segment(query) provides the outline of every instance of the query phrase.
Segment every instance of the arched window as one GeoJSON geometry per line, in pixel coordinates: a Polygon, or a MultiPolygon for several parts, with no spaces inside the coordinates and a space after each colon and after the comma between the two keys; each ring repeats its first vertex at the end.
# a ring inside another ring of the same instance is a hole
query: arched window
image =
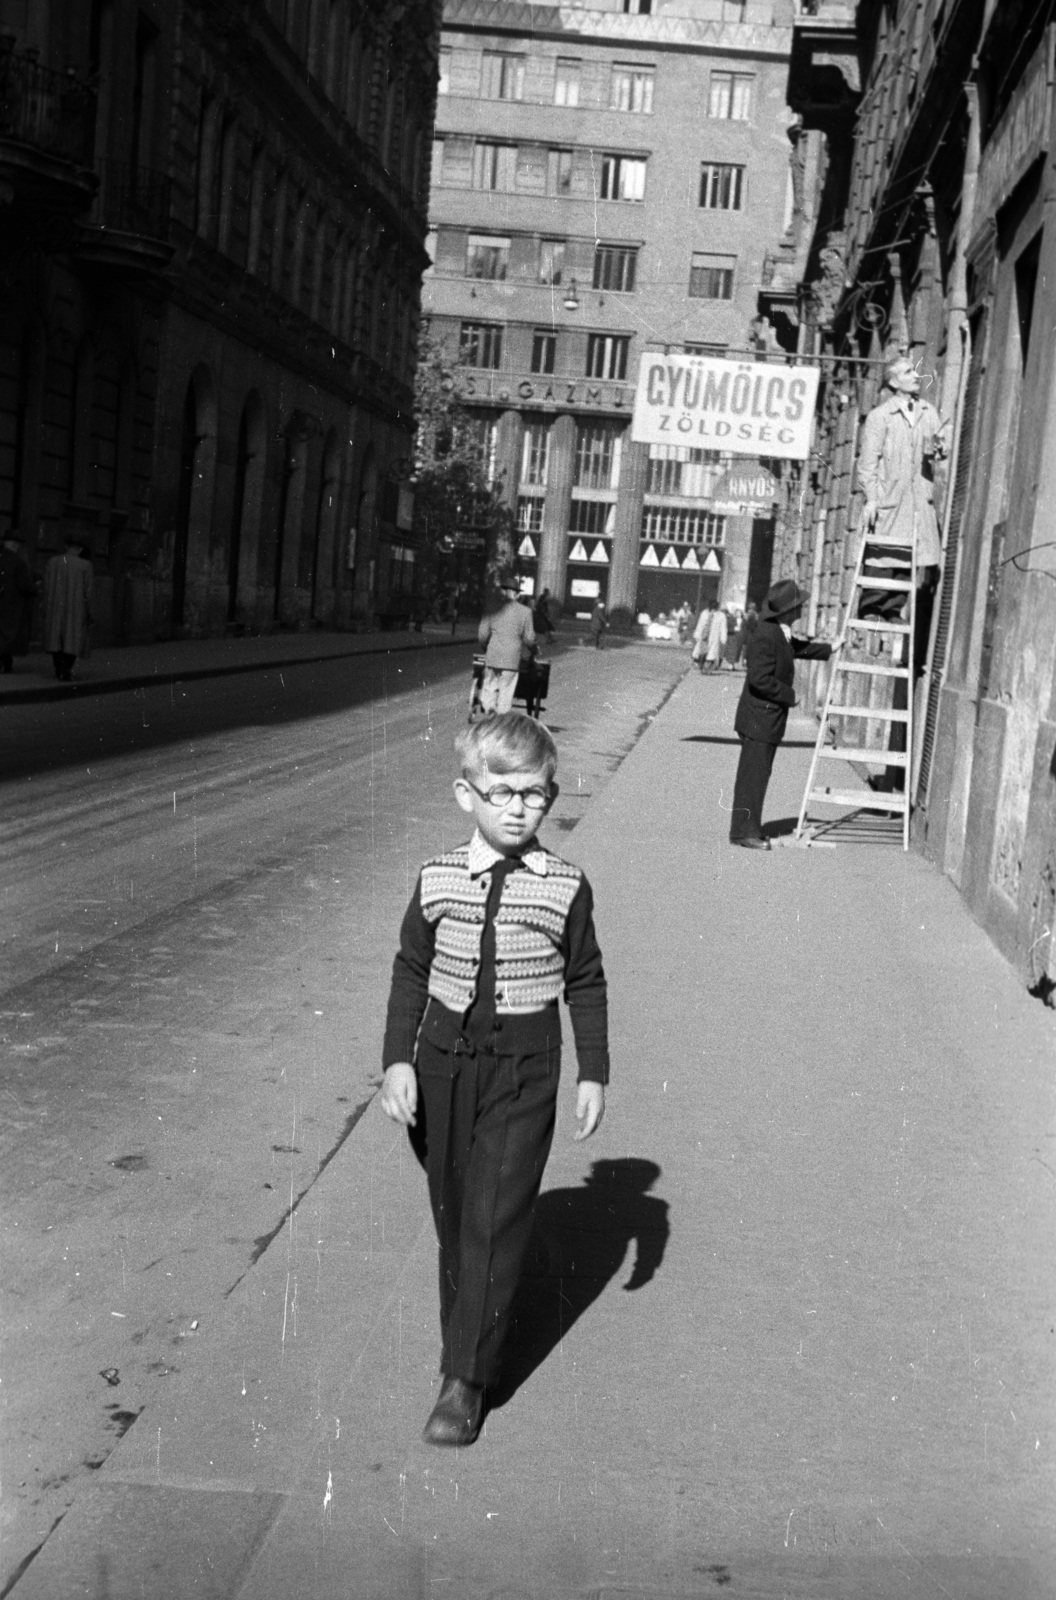
{"type": "Polygon", "coordinates": [[[311,562],[307,586],[311,592],[309,615],[314,620],[317,616],[320,594],[320,574],[332,574],[335,565],[333,552],[340,496],[341,452],[336,430],[331,429],[327,437],[322,456],[311,562]]]}
{"type": "Polygon", "coordinates": [[[302,299],[309,213],[308,200],[302,196],[298,204],[294,229],[293,252],[289,299],[294,306],[300,307],[302,299]]]}
{"type": "Polygon", "coordinates": [[[324,79],[327,96],[333,103],[338,104],[341,91],[341,71],[343,63],[345,34],[344,21],[344,7],[341,0],[330,0],[326,45],[326,60],[324,66],[324,79]]]}
{"type": "Polygon", "coordinates": [[[356,113],[356,129],[362,139],[369,144],[372,142],[374,83],[376,53],[372,45],[363,44],[356,113]]]}
{"type": "Polygon", "coordinates": [[[135,402],[137,387],[137,375],[135,365],[130,360],[120,376],[116,424],[113,502],[115,509],[128,512],[131,502],[131,490],[135,402]]]}
{"type": "Polygon", "coordinates": [[[263,402],[255,389],[247,397],[240,421],[236,455],[231,531],[228,555],[228,590],[227,621],[235,621],[246,587],[245,576],[256,571],[266,468],[266,423],[263,402]]]}
{"type": "Polygon", "coordinates": [[[236,201],[238,141],[239,135],[237,121],[232,118],[225,123],[222,130],[219,166],[219,182],[217,244],[220,251],[229,255],[235,252],[234,221],[236,201]]]}
{"type": "Polygon", "coordinates": [[[289,199],[290,181],[286,172],[282,170],[277,179],[272,240],[272,247],[270,269],[270,286],[277,293],[282,294],[286,267],[286,246],[287,214],[289,199]]]}
{"type": "Polygon", "coordinates": [[[309,73],[318,78],[322,77],[324,67],[323,56],[325,45],[325,33],[326,21],[325,12],[327,0],[308,0],[308,22],[304,56],[306,67],[309,73]]]}
{"type": "Polygon", "coordinates": [[[217,407],[211,371],[203,364],[196,368],[187,387],[183,415],[176,525],[173,550],[171,625],[175,634],[189,621],[194,627],[206,607],[217,441],[217,407]],[[188,606],[188,587],[193,588],[195,605],[188,606]]]}
{"type": "Polygon", "coordinates": [[[203,101],[199,127],[199,134],[195,230],[200,236],[214,243],[216,238],[219,202],[219,172],[222,114],[222,107],[216,100],[209,102],[203,101]]]}
{"type": "Polygon", "coordinates": [[[361,27],[355,27],[349,38],[346,58],[345,93],[344,112],[350,125],[358,130],[363,60],[363,39],[361,27]]]}
{"type": "Polygon", "coordinates": [[[91,460],[92,428],[92,413],[94,394],[95,357],[91,343],[85,338],[78,349],[74,368],[70,436],[69,498],[75,504],[84,506],[88,501],[91,460]]]}
{"type": "Polygon", "coordinates": [[[315,215],[315,225],[312,231],[312,263],[309,314],[314,323],[321,321],[321,309],[323,278],[328,259],[332,256],[328,246],[328,226],[326,213],[320,209],[315,215]]]}
{"type": "Polygon", "coordinates": [[[257,275],[260,267],[264,214],[266,171],[266,153],[264,147],[258,146],[253,153],[250,188],[250,209],[247,248],[247,272],[251,275],[257,275]]]}

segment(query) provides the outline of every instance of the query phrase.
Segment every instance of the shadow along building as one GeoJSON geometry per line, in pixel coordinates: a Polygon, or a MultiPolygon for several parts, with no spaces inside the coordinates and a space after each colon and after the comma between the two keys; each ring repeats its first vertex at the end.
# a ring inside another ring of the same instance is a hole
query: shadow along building
{"type": "Polygon", "coordinates": [[[842,8],[819,1],[797,21],[789,99],[832,151],[833,116],[862,92],[846,181],[814,190],[820,221],[800,294],[814,343],[845,363],[818,437],[819,459],[796,548],[781,553],[812,584],[815,612],[837,611],[857,552],[859,497],[852,475],[859,421],[875,396],[875,381],[854,389],[851,361],[905,350],[920,364],[926,390],[949,421],[951,446],[942,505],[944,564],[931,630],[929,668],[919,687],[919,748],[914,790],[916,839],[958,886],[979,920],[1037,994],[1050,995],[1056,976],[1056,552],[1052,531],[1056,521],[1056,274],[1053,5],[1005,0],[915,0],[842,8]],[[842,87],[832,78],[835,59],[842,60],[842,87]]]}
{"type": "Polygon", "coordinates": [[[147,0],[0,0],[0,180],[4,210],[0,328],[0,526],[17,526],[39,571],[72,525],[95,556],[98,641],[218,633],[232,627],[361,626],[408,611],[415,559],[405,481],[412,440],[412,392],[436,69],[437,21],[432,4],[359,4],[354,0],[204,0],[198,5],[147,0]]]}
{"type": "MultiPolygon", "coordinates": [[[[768,555],[773,524],[767,504],[758,520],[718,494],[730,464],[709,452],[637,445],[628,431],[640,355],[647,350],[692,350],[723,355],[779,344],[774,327],[759,320],[760,294],[792,225],[794,203],[786,85],[792,8],[778,0],[656,0],[651,4],[570,7],[505,0],[446,0],[429,210],[431,269],[424,280],[423,307],[433,332],[460,362],[459,391],[474,413],[491,470],[516,516],[520,564],[538,592],[545,586],[571,613],[587,613],[598,596],[624,617],[716,597],[743,603],[753,535],[768,555]]],[[[786,342],[795,331],[775,306],[775,323],[786,342]]]]}

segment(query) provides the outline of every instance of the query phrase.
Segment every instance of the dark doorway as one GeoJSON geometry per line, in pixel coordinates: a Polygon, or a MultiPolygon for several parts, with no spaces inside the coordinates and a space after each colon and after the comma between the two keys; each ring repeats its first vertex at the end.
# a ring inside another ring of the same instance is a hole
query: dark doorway
{"type": "Polygon", "coordinates": [[[232,520],[228,565],[228,588],[227,621],[232,622],[236,619],[240,557],[246,494],[246,481],[250,456],[247,413],[244,408],[240,423],[237,448],[232,520]]]}
{"type": "Polygon", "coordinates": [[[193,383],[188,386],[183,415],[176,529],[173,553],[171,629],[174,634],[183,626],[185,605],[187,566],[191,509],[199,439],[197,428],[197,405],[193,383]]]}

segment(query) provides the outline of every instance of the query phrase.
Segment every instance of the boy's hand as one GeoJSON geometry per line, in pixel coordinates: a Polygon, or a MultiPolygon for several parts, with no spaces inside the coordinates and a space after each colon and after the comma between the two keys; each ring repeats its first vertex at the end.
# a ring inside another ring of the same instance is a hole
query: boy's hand
{"type": "Polygon", "coordinates": [[[602,1120],[604,1113],[605,1095],[604,1086],[600,1083],[592,1081],[579,1082],[577,1089],[576,1116],[580,1126],[573,1137],[575,1142],[587,1139],[595,1132],[602,1120]]]}
{"type": "Polygon", "coordinates": [[[415,1126],[418,1095],[417,1079],[413,1066],[405,1061],[389,1065],[385,1072],[381,1092],[381,1106],[385,1113],[394,1121],[404,1126],[415,1126]]]}

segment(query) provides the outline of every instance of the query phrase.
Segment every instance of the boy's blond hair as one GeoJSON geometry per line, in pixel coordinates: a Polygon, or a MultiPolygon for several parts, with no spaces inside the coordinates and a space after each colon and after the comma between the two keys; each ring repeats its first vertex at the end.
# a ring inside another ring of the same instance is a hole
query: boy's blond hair
{"type": "Polygon", "coordinates": [[[556,745],[549,731],[537,720],[521,712],[511,711],[489,716],[468,725],[455,738],[455,748],[465,777],[491,772],[498,774],[543,771],[548,783],[556,772],[558,757],[556,745]]]}

